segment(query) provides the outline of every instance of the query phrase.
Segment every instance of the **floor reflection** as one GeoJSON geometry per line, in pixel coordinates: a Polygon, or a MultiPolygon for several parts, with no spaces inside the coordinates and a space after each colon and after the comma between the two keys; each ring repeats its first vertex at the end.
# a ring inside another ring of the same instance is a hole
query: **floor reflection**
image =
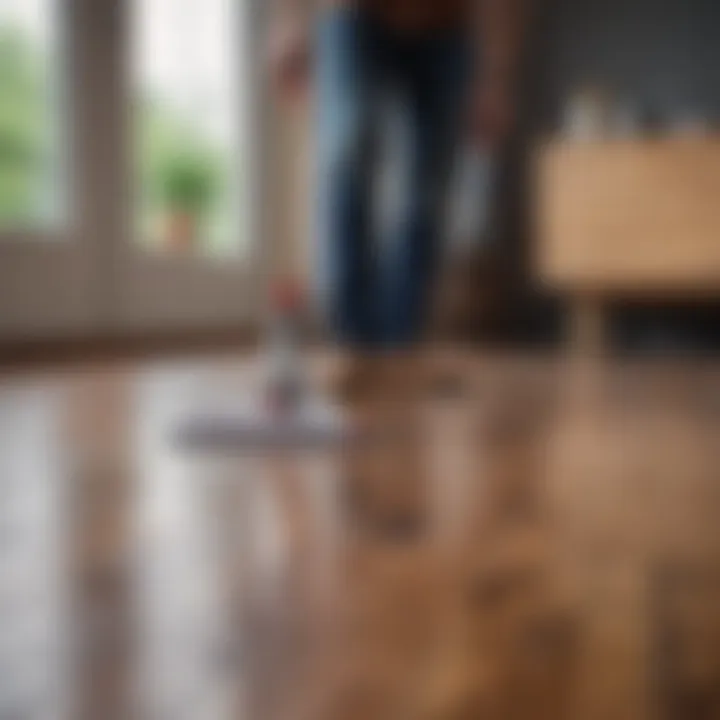
{"type": "Polygon", "coordinates": [[[0,718],[37,718],[70,717],[73,709],[72,682],[76,620],[72,613],[69,562],[70,539],[68,533],[69,503],[66,462],[59,446],[60,396],[47,388],[14,387],[0,394],[0,578],[0,718]]]}
{"type": "Polygon", "coordinates": [[[720,717],[720,432],[720,372],[710,365],[572,366],[546,361],[465,359],[452,367],[462,376],[451,395],[434,391],[394,399],[392,390],[354,408],[363,419],[410,431],[342,453],[199,456],[180,452],[167,433],[174,420],[214,393],[240,393],[249,381],[240,364],[210,362],[92,370],[3,381],[0,393],[0,720],[28,719],[297,720],[517,718],[697,719],[720,717]]]}

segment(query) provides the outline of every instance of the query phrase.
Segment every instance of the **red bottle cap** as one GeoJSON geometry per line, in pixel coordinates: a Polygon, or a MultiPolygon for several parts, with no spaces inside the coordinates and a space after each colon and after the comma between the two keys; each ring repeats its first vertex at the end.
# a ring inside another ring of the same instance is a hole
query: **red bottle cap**
{"type": "Polygon", "coordinates": [[[299,284],[291,279],[282,279],[273,285],[271,293],[271,300],[273,308],[277,310],[287,312],[300,310],[304,303],[304,294],[299,284]]]}

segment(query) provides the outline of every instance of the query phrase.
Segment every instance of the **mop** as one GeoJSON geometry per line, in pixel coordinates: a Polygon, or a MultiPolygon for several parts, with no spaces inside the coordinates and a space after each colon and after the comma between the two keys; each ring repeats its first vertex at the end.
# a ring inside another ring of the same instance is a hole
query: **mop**
{"type": "Polygon", "coordinates": [[[262,452],[287,449],[297,450],[340,449],[359,437],[359,433],[339,406],[335,405],[310,378],[299,338],[304,307],[302,295],[296,285],[286,281],[275,288],[272,294],[272,321],[270,333],[261,352],[264,356],[262,377],[249,392],[242,396],[219,402],[213,407],[182,419],[176,429],[174,438],[181,448],[198,452],[262,452]]]}
{"type": "MultiPolygon", "coordinates": [[[[305,305],[303,296],[297,284],[287,279],[275,285],[271,297],[272,322],[270,335],[265,344],[266,370],[263,380],[246,396],[233,398],[208,410],[183,419],[175,430],[175,438],[182,448],[195,451],[262,452],[287,449],[296,450],[341,449],[371,436],[367,428],[361,429],[311,381],[304,360],[299,336],[305,305]]],[[[470,238],[478,238],[485,223],[486,206],[476,200],[486,197],[491,174],[491,159],[471,145],[466,151],[457,179],[459,185],[454,194],[458,203],[453,210],[454,227],[450,234],[461,244],[455,251],[468,252],[470,248],[464,246],[470,238]]],[[[284,257],[293,267],[291,247],[285,247],[284,257]]],[[[291,278],[296,274],[291,271],[284,276],[291,278]]]]}
{"type": "Polygon", "coordinates": [[[298,225],[292,209],[299,207],[297,198],[304,198],[308,170],[297,145],[299,138],[295,129],[302,126],[302,111],[292,99],[278,116],[285,119],[276,126],[277,154],[284,159],[284,168],[273,179],[274,202],[290,210],[274,220],[278,224],[273,234],[281,245],[272,252],[274,284],[270,293],[270,324],[259,357],[262,364],[261,378],[247,391],[208,401],[204,410],[197,409],[174,429],[175,437],[181,448],[194,451],[237,452],[243,453],[290,450],[341,449],[359,436],[356,426],[312,379],[308,370],[301,335],[306,306],[306,297],[296,279],[303,274],[299,269],[304,262],[298,255],[301,245],[294,234],[298,225]]]}

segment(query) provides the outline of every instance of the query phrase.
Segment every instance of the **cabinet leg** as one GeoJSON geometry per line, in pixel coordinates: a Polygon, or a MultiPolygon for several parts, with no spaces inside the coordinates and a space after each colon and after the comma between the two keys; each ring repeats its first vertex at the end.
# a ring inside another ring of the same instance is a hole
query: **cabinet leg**
{"type": "Polygon", "coordinates": [[[605,349],[606,338],[603,308],[601,299],[594,297],[576,297],[571,300],[570,307],[570,317],[569,338],[571,349],[578,354],[587,355],[602,355],[605,349]]]}

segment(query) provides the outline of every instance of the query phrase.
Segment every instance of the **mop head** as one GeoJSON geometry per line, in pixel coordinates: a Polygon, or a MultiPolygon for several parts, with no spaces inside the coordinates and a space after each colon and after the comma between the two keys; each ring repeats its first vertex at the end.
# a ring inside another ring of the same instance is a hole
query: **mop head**
{"type": "Polygon", "coordinates": [[[338,407],[334,405],[311,382],[306,370],[302,354],[301,328],[305,302],[300,286],[289,277],[278,281],[273,290],[271,300],[273,317],[269,335],[265,344],[262,378],[254,391],[244,399],[211,403],[210,410],[196,410],[196,415],[183,420],[177,430],[176,439],[182,448],[198,451],[239,451],[247,453],[289,449],[298,450],[342,447],[357,437],[357,431],[338,407]]]}
{"type": "Polygon", "coordinates": [[[264,402],[262,398],[252,398],[224,407],[217,406],[181,420],[176,430],[175,441],[182,449],[198,452],[210,452],[237,451],[245,453],[291,450],[313,450],[342,448],[359,436],[357,430],[342,411],[322,397],[307,399],[290,408],[279,410],[264,402]]]}

